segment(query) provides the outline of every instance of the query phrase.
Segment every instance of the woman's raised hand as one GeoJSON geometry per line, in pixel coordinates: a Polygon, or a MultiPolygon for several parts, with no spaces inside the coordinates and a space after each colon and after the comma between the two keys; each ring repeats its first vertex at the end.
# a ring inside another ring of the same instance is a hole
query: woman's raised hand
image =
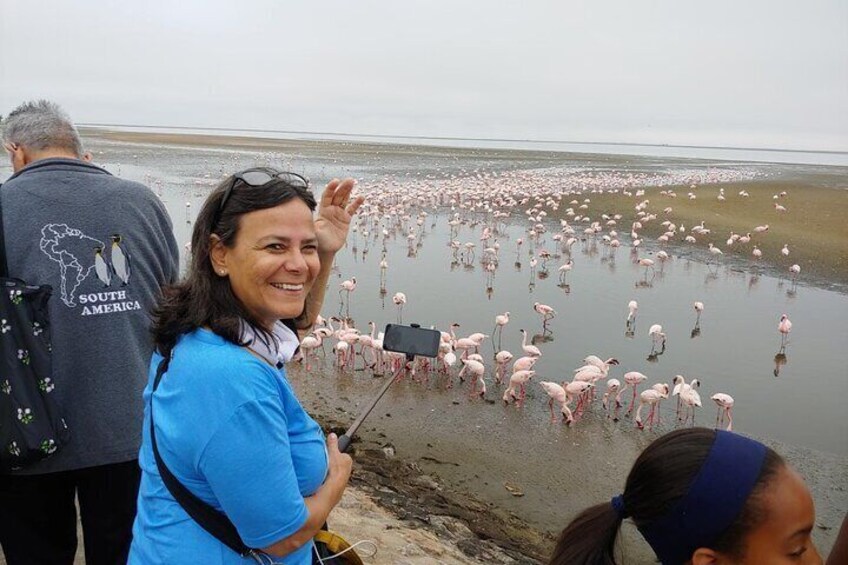
{"type": "Polygon", "coordinates": [[[318,249],[320,254],[333,254],[343,247],[349,230],[352,217],[366,199],[362,196],[358,196],[351,201],[350,196],[355,184],[354,178],[347,178],[343,180],[333,179],[326,185],[318,207],[318,215],[315,221],[315,228],[318,241],[318,249]]]}

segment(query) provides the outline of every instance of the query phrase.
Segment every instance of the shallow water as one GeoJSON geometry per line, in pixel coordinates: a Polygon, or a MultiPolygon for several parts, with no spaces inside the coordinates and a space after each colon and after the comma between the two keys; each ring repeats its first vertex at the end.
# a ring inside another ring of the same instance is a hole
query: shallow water
{"type": "MultiPolygon", "coordinates": [[[[848,295],[728,267],[707,267],[698,256],[676,255],[652,276],[632,262],[629,248],[622,247],[613,258],[594,242],[578,242],[572,250],[575,267],[569,276],[568,293],[559,284],[557,268],[565,259],[551,259],[547,279],[529,271],[527,243],[517,255],[515,239],[526,236],[523,225],[510,224],[498,237],[501,245],[500,262],[490,293],[479,260],[468,266],[454,263],[448,244],[451,238],[446,214],[433,213],[425,223],[426,232],[411,258],[405,237],[393,236],[386,241],[388,268],[384,295],[380,291],[381,242],[365,242],[361,234],[350,239],[348,252],[339,253],[324,308],[325,316],[341,313],[338,282],[355,275],[358,285],[348,311],[359,327],[398,321],[391,297],[398,290],[408,295],[402,321],[446,330],[453,321],[462,325],[457,334],[492,333],[496,313],[512,312],[500,345],[520,357],[520,328],[541,336],[542,324],[532,307],[535,300],[553,306],[557,312],[542,339],[535,340],[543,353],[523,404],[504,406],[491,376],[492,341],[487,339],[481,351],[487,360],[487,399],[469,398],[467,384],[448,389],[446,377],[433,375],[423,383],[409,379],[394,385],[362,430],[366,439],[394,444],[400,456],[420,459],[421,468],[511,510],[543,529],[558,530],[575,511],[617,493],[635,456],[653,439],[676,425],[672,402],[662,406],[662,424],[639,432],[628,417],[616,422],[604,418],[598,401],[571,429],[552,421],[539,380],[566,381],[585,356],[616,357],[622,363],[609,374],[620,379],[625,371],[640,371],[649,377],[648,384],[671,381],[675,373],[700,378],[704,407],[697,412],[697,424],[712,426],[716,413],[709,396],[722,391],[735,397],[734,430],[772,442],[802,470],[814,491],[821,525],[833,529],[815,531],[821,546],[829,547],[848,502],[848,423],[842,403],[848,392],[844,350],[848,342],[848,295]],[[649,325],[661,323],[669,339],[663,353],[650,361],[649,325]],[[784,312],[795,324],[781,364],[774,360],[781,343],[776,324],[784,312]],[[640,304],[634,335],[625,335],[627,302],[635,298],[640,304]],[[706,305],[697,333],[692,303],[697,299],[706,305]],[[514,498],[504,487],[506,481],[525,494],[514,498]]],[[[550,154],[478,154],[473,151],[432,150],[386,155],[346,146],[324,155],[314,149],[275,155],[244,151],[167,148],[90,140],[96,160],[123,177],[145,182],[161,195],[173,219],[178,242],[187,243],[200,204],[221,175],[269,159],[306,174],[319,184],[331,175],[352,175],[366,182],[387,175],[402,179],[444,175],[478,169],[489,171],[583,165],[646,172],[724,166],[720,164],[653,158],[565,160],[550,154]]],[[[363,371],[336,373],[328,357],[308,373],[295,365],[289,371],[306,408],[348,421],[384,381],[363,371]]],[[[751,164],[752,169],[774,175],[829,174],[826,169],[751,164]]],[[[463,226],[455,239],[479,242],[479,230],[463,226]]]]}

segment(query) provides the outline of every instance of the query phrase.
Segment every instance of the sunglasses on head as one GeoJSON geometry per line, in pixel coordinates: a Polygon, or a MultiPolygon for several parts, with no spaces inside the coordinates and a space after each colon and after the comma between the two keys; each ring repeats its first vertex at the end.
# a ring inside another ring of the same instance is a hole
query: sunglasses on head
{"type": "Polygon", "coordinates": [[[225,191],[220,203],[213,225],[217,224],[226,205],[231,196],[236,184],[240,181],[245,184],[251,187],[260,187],[274,180],[279,179],[284,181],[288,184],[298,188],[309,189],[309,184],[306,178],[296,173],[281,171],[271,168],[252,168],[234,174],[231,182],[225,191]]]}

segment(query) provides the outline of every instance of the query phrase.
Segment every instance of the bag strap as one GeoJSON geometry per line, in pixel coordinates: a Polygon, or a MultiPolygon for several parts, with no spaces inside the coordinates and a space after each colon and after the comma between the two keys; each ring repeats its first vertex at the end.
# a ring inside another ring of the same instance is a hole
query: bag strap
{"type": "Polygon", "coordinates": [[[0,184],[0,278],[4,278],[8,277],[8,270],[6,254],[5,239],[2,212],[2,184],[0,184]]]}
{"type": "MultiPolygon", "coordinates": [[[[234,525],[225,514],[217,510],[190,492],[172,473],[163,460],[157,446],[153,414],[153,395],[151,392],[150,409],[150,433],[154,455],[159,473],[165,485],[170,493],[194,521],[222,543],[243,557],[256,557],[260,552],[249,547],[243,542],[234,525]]],[[[153,385],[153,393],[157,389],[160,381],[168,366],[168,358],[164,358],[159,364],[153,385]]]]}

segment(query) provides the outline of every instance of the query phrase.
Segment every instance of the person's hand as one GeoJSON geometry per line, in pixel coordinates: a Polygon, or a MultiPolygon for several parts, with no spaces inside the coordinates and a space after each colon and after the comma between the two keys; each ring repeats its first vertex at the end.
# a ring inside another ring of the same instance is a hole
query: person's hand
{"type": "Polygon", "coordinates": [[[336,434],[330,433],[327,438],[327,447],[329,458],[328,484],[331,481],[339,488],[337,498],[340,499],[341,495],[349,480],[352,470],[353,461],[350,456],[339,451],[338,442],[338,438],[336,434]]]}
{"type": "Polygon", "coordinates": [[[318,251],[322,254],[333,254],[343,247],[349,230],[352,217],[366,199],[362,196],[356,197],[353,201],[349,201],[355,182],[353,178],[347,178],[343,180],[333,179],[327,184],[320,201],[318,208],[318,215],[315,221],[315,228],[318,241],[318,251]]]}

